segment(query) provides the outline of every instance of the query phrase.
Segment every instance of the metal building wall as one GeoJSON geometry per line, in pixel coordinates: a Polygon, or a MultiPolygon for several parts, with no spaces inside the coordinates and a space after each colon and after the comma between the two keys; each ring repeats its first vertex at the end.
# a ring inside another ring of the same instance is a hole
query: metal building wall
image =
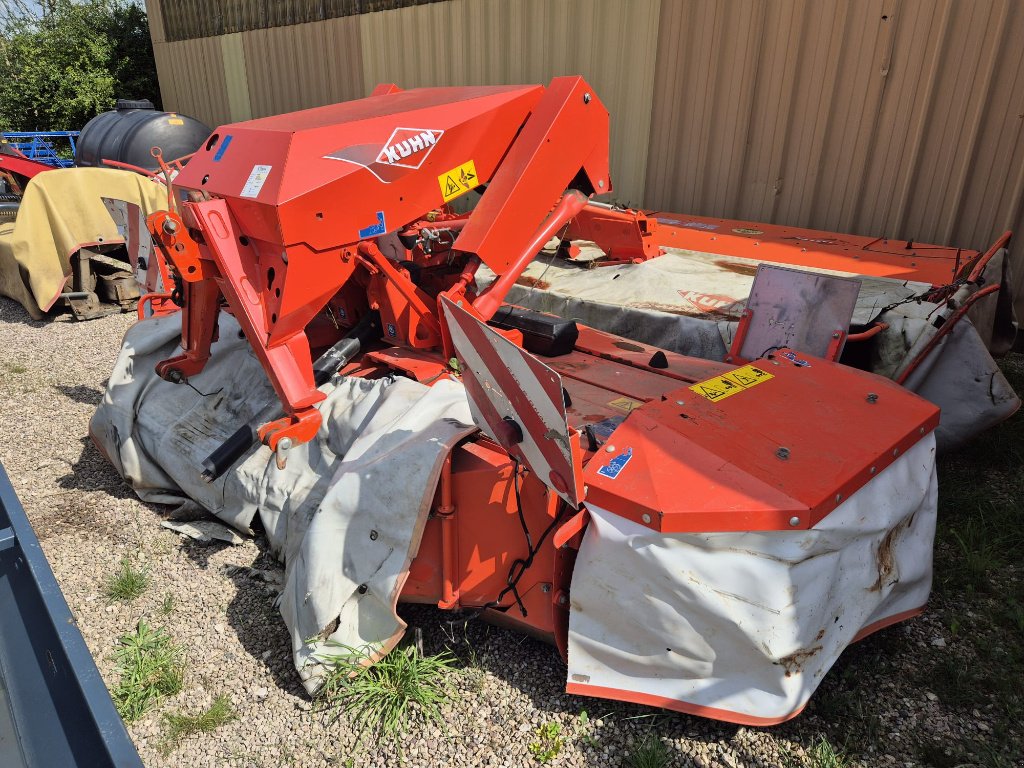
{"type": "MultiPolygon", "coordinates": [[[[750,219],[983,248],[1007,227],[1024,234],[1024,4],[1018,0],[453,0],[205,38],[167,42],[160,6],[174,7],[178,17],[210,12],[210,5],[192,0],[147,0],[164,104],[215,124],[360,97],[381,81],[406,86],[546,81],[557,74],[584,74],[611,111],[613,179],[618,200],[652,208],[750,219]]],[[[259,18],[260,1],[246,3],[248,24],[259,18]]],[[[384,0],[363,0],[367,7],[383,7],[384,0]]]]}
{"type": "Polygon", "coordinates": [[[646,205],[698,214],[747,218],[865,234],[875,234],[983,248],[1008,227],[1024,233],[1024,145],[1021,141],[1024,105],[1024,5],[1017,0],[686,0],[664,0],[661,9],[649,161],[644,198],[646,205]]]}

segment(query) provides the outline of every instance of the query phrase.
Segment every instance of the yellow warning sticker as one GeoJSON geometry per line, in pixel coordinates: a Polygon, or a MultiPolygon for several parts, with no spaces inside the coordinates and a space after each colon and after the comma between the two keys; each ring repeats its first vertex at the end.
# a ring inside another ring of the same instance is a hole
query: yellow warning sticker
{"type": "Polygon", "coordinates": [[[171,125],[183,125],[184,121],[180,118],[170,117],[167,122],[171,125]]]}
{"type": "Polygon", "coordinates": [[[691,391],[711,401],[716,402],[732,395],[750,388],[770,379],[775,376],[752,365],[747,365],[723,375],[706,380],[690,387],[691,391]]]}
{"type": "Polygon", "coordinates": [[[621,397],[606,403],[610,406],[628,413],[635,409],[640,407],[644,403],[625,397],[621,397]]]}
{"type": "Polygon", "coordinates": [[[451,170],[438,176],[438,180],[444,202],[448,202],[479,185],[479,181],[476,171],[474,162],[471,160],[451,170]]]}

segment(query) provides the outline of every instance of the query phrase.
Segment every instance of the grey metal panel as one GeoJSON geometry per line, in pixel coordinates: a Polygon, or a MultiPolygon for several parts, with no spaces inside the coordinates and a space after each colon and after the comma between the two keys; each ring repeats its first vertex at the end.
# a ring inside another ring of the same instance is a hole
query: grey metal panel
{"type": "Polygon", "coordinates": [[[12,724],[19,744],[13,749],[6,743],[0,753],[5,765],[35,768],[90,766],[94,768],[142,768],[142,763],[121,720],[25,514],[4,471],[0,465],[0,617],[0,708],[0,741],[8,741],[12,724]]]}

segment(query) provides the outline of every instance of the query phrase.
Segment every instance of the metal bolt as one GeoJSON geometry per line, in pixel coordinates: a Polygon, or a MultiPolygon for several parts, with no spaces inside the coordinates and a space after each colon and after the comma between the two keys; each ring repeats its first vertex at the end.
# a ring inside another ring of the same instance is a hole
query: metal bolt
{"type": "Polygon", "coordinates": [[[279,440],[277,444],[277,451],[287,451],[292,447],[293,443],[291,438],[285,437],[279,440]]]}
{"type": "Polygon", "coordinates": [[[776,456],[781,460],[787,460],[790,456],[790,452],[788,448],[784,447],[779,447],[775,453],[776,456]]]}
{"type": "Polygon", "coordinates": [[[840,332],[837,331],[832,334],[832,338],[835,339],[839,339],[841,336],[840,332]]]}
{"type": "Polygon", "coordinates": [[[601,181],[600,179],[598,185],[602,190],[605,186],[605,183],[603,179],[601,181]]]}
{"type": "Polygon", "coordinates": [[[796,516],[790,518],[789,523],[791,527],[795,527],[799,525],[800,523],[800,518],[796,516]]]}
{"type": "Polygon", "coordinates": [[[560,594],[557,599],[557,601],[559,605],[563,605],[567,604],[568,600],[567,596],[564,594],[560,594]]]}
{"type": "Polygon", "coordinates": [[[651,517],[649,514],[645,513],[642,515],[642,519],[645,524],[647,524],[651,523],[651,517]]]}
{"type": "Polygon", "coordinates": [[[923,426],[919,428],[919,434],[925,434],[925,426],[924,428],[923,426]]]}
{"type": "Polygon", "coordinates": [[[892,454],[895,458],[896,457],[898,456],[900,451],[899,450],[898,448],[894,448],[892,454]]]}
{"type": "Polygon", "coordinates": [[[609,453],[613,453],[615,450],[615,446],[610,444],[606,446],[605,450],[609,453]]]}
{"type": "Polygon", "coordinates": [[[178,229],[178,224],[175,220],[167,217],[164,221],[162,228],[165,233],[169,235],[172,235],[176,233],[178,229]]]}
{"type": "Polygon", "coordinates": [[[377,539],[379,535],[377,531],[375,530],[371,530],[369,536],[371,540],[377,540],[377,539]]]}
{"type": "Polygon", "coordinates": [[[835,500],[837,504],[841,501],[843,497],[842,494],[837,494],[835,498],[835,500]]]}
{"type": "Polygon", "coordinates": [[[549,583],[545,583],[541,585],[541,589],[542,593],[550,593],[551,589],[551,584],[549,583]]]}
{"type": "Polygon", "coordinates": [[[868,403],[873,404],[878,401],[878,395],[875,393],[868,393],[866,400],[868,403]]]}
{"type": "Polygon", "coordinates": [[[681,406],[685,405],[685,402],[681,400],[677,400],[675,401],[677,405],[681,406]]]}
{"type": "Polygon", "coordinates": [[[360,584],[357,590],[360,594],[364,594],[368,591],[368,586],[365,584],[360,584]]]}
{"type": "Polygon", "coordinates": [[[585,104],[589,104],[592,98],[590,93],[585,93],[583,97],[583,100],[585,104]]]}
{"type": "Polygon", "coordinates": [[[869,471],[869,474],[873,475],[875,474],[877,470],[876,467],[872,466],[869,471]]]}

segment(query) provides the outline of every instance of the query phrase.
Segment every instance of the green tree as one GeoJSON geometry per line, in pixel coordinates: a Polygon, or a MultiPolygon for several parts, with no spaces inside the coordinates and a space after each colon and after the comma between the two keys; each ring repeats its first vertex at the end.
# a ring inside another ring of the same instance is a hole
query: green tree
{"type": "Polygon", "coordinates": [[[113,108],[116,98],[148,98],[159,104],[155,66],[145,12],[136,3],[125,0],[48,0],[38,13],[8,14],[0,30],[0,130],[78,130],[97,113],[113,108]]]}

